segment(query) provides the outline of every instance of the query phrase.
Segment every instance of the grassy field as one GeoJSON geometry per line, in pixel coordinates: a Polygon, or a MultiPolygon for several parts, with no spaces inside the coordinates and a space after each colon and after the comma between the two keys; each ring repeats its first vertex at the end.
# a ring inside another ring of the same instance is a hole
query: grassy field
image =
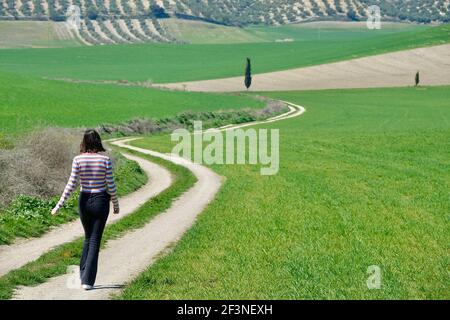
{"type": "Polygon", "coordinates": [[[251,34],[247,29],[202,22],[201,21],[174,19],[162,19],[160,22],[166,29],[171,34],[178,40],[194,44],[244,43],[253,42],[265,42],[263,38],[251,34]]]}
{"type": "MultiPolygon", "coordinates": [[[[202,214],[196,224],[168,255],[159,260],[131,284],[119,299],[227,298],[346,299],[450,298],[447,284],[450,278],[447,247],[450,239],[449,210],[450,87],[406,88],[269,93],[265,95],[294,102],[307,107],[307,112],[301,117],[263,126],[281,129],[280,172],[275,176],[261,176],[258,166],[211,166],[227,179],[217,199],[202,214]],[[367,290],[367,267],[378,265],[382,272],[382,290],[367,290]]],[[[357,24],[319,24],[231,29],[201,25],[204,34],[196,34],[196,21],[183,28],[179,34],[195,44],[184,45],[164,44],[71,47],[70,42],[57,49],[0,49],[0,138],[18,136],[36,127],[57,126],[64,127],[95,126],[105,123],[118,123],[137,117],[164,118],[185,111],[210,111],[222,109],[262,108],[264,103],[249,96],[178,92],[125,86],[45,80],[40,77],[98,80],[120,80],[162,82],[197,80],[242,75],[246,56],[252,57],[254,74],[330,62],[397,50],[450,42],[450,25],[435,27],[392,25],[377,31],[370,31],[357,24]],[[291,38],[293,42],[276,42],[291,38]]],[[[68,265],[78,263],[81,245],[79,240],[58,247],[35,261],[0,278],[0,299],[10,298],[15,286],[36,284],[63,273],[68,265]]],[[[195,179],[186,169],[149,157],[154,161],[169,167],[177,180],[172,186],[131,215],[106,229],[105,241],[119,237],[128,230],[138,228],[169,206],[176,197],[193,185],[195,179]]],[[[139,146],[164,151],[171,151],[170,139],[165,135],[155,135],[134,143],[139,146]]],[[[9,39],[10,31],[0,22],[0,48],[4,42],[22,48],[29,39],[22,39],[23,31],[9,39]]],[[[37,40],[33,47],[53,46],[53,34],[43,32],[44,28],[29,33],[37,40]]],[[[118,173],[118,185],[131,179],[123,171],[124,181],[118,173]]]]}
{"type": "MultiPolygon", "coordinates": [[[[227,178],[217,199],[202,214],[195,225],[168,255],[159,260],[128,287],[121,298],[126,299],[273,299],[277,298],[296,299],[400,299],[449,299],[448,282],[450,277],[448,251],[450,225],[448,220],[450,179],[448,151],[450,147],[450,87],[418,88],[403,88],[274,93],[268,95],[297,103],[306,107],[308,111],[301,117],[263,126],[280,129],[280,173],[275,176],[260,176],[258,166],[213,166],[214,170],[227,178]],[[372,265],[380,266],[382,274],[381,290],[369,290],[366,285],[367,268],[372,265]]],[[[133,143],[141,147],[171,151],[170,140],[168,136],[154,136],[133,143]]]]}
{"type": "MultiPolygon", "coordinates": [[[[420,27],[401,29],[396,31],[368,30],[359,32],[337,29],[333,32],[324,30],[320,37],[315,29],[300,29],[299,33],[305,40],[290,42],[276,42],[221,44],[197,44],[185,45],[163,44],[106,46],[46,49],[0,50],[0,70],[7,72],[55,78],[69,78],[93,80],[116,80],[125,79],[133,81],[145,81],[150,80],[157,83],[208,79],[242,75],[246,57],[251,57],[253,61],[253,72],[258,73],[326,63],[374,54],[435,44],[450,42],[450,24],[436,27],[420,27]]],[[[295,32],[290,29],[281,35],[291,37],[295,32]]],[[[269,37],[279,38],[279,31],[269,37]]]]}
{"type": "Polygon", "coordinates": [[[221,44],[242,43],[273,42],[286,40],[303,41],[329,41],[344,40],[344,41],[360,39],[365,40],[372,37],[378,37],[401,32],[415,32],[427,29],[429,27],[404,23],[382,23],[382,29],[374,31],[368,29],[365,22],[317,22],[276,26],[254,26],[242,28],[226,26],[198,21],[174,19],[165,19],[160,22],[179,40],[194,44],[221,44]]]}
{"type": "Polygon", "coordinates": [[[237,109],[245,107],[254,108],[262,108],[265,103],[243,96],[178,92],[125,86],[94,84],[69,83],[60,81],[44,80],[23,76],[0,74],[0,133],[9,134],[20,134],[35,127],[54,126],[68,127],[95,126],[105,123],[116,123],[138,117],[146,117],[161,118],[175,115],[182,111],[207,111],[223,109],[237,109]]]}
{"type": "Polygon", "coordinates": [[[348,41],[350,40],[355,41],[359,39],[365,41],[371,38],[383,37],[389,35],[401,35],[403,32],[405,37],[417,32],[426,31],[429,27],[419,25],[403,23],[383,23],[381,29],[377,30],[371,30],[367,28],[366,22],[331,22],[316,22],[301,24],[296,24],[282,25],[274,27],[253,27],[246,29],[249,33],[266,41],[274,41],[286,39],[291,39],[297,41],[348,41]]]}
{"type": "Polygon", "coordinates": [[[0,21],[0,49],[9,48],[32,48],[65,47],[81,46],[80,42],[72,38],[67,37],[66,39],[62,39],[60,34],[59,36],[57,32],[57,26],[55,23],[46,21],[0,21]]]}

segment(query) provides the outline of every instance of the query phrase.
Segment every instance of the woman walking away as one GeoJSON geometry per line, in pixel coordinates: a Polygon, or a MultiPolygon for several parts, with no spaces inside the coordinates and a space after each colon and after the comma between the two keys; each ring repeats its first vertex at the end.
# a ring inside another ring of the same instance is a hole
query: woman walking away
{"type": "Polygon", "coordinates": [[[58,203],[52,211],[54,216],[76,188],[78,179],[80,180],[81,190],[79,201],[79,209],[80,217],[85,233],[85,238],[80,265],[80,275],[82,288],[86,290],[92,289],[95,282],[97,272],[98,258],[101,240],[105,225],[109,214],[110,206],[110,200],[113,202],[114,214],[119,214],[119,205],[112,170],[112,164],[110,158],[98,153],[105,151],[102,144],[100,136],[95,130],[86,130],[80,146],[80,154],[73,159],[72,170],[68,183],[58,203]]]}

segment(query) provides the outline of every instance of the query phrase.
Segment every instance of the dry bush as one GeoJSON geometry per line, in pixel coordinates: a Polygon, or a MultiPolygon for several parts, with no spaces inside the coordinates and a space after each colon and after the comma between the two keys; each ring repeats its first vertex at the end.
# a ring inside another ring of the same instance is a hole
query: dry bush
{"type": "Polygon", "coordinates": [[[163,132],[170,132],[179,128],[185,128],[192,129],[194,119],[203,122],[203,128],[218,127],[227,124],[236,124],[259,120],[264,120],[288,111],[289,109],[285,103],[267,99],[263,99],[266,103],[266,107],[262,109],[252,109],[224,110],[201,112],[184,111],[173,117],[154,120],[145,118],[138,118],[118,124],[104,124],[98,128],[100,133],[126,135],[141,134],[149,134],[163,132]]]}
{"type": "Polygon", "coordinates": [[[69,177],[73,157],[79,152],[79,146],[81,135],[79,130],[49,128],[41,131],[34,132],[17,141],[14,148],[7,150],[0,150],[0,206],[5,206],[20,195],[25,195],[49,198],[61,193],[69,177]]]}
{"type": "Polygon", "coordinates": [[[255,114],[258,119],[262,119],[277,115],[288,111],[289,109],[285,103],[280,101],[274,100],[268,100],[265,108],[261,109],[255,111],[255,114]]]}
{"type": "Polygon", "coordinates": [[[0,150],[5,149],[11,149],[13,147],[12,142],[9,138],[5,136],[1,133],[0,134],[0,150]]]}

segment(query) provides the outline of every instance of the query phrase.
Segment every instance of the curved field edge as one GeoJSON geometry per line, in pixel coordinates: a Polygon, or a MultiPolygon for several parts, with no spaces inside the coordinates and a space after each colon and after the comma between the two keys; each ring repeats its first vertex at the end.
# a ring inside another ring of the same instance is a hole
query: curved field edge
{"type": "MultiPolygon", "coordinates": [[[[38,237],[42,235],[53,227],[58,226],[71,221],[78,217],[76,196],[74,194],[60,211],[58,215],[52,216],[49,214],[59,199],[59,195],[49,200],[44,200],[39,198],[22,196],[18,198],[12,205],[0,211],[0,245],[6,245],[11,243],[19,238],[29,238],[38,237]],[[30,207],[34,209],[29,217],[30,207]]],[[[117,153],[115,156],[117,165],[113,168],[119,197],[132,193],[147,183],[148,177],[145,173],[135,161],[129,160],[117,153]]]]}
{"type": "Polygon", "coordinates": [[[103,124],[116,124],[125,121],[138,118],[162,119],[169,117],[173,117],[182,112],[207,112],[220,110],[241,109],[245,108],[254,109],[264,108],[263,102],[241,95],[235,95],[180,92],[147,88],[106,84],[70,83],[62,81],[39,79],[27,76],[0,73],[0,134],[17,136],[33,129],[50,126],[77,128],[78,127],[97,127],[103,124]]]}
{"type": "Polygon", "coordinates": [[[59,49],[40,49],[0,50],[0,70],[20,74],[24,74],[41,77],[78,79],[83,80],[114,80],[145,81],[149,83],[166,83],[224,78],[243,75],[246,56],[253,59],[253,74],[284,70],[346,60],[354,58],[450,42],[450,24],[389,34],[378,35],[377,30],[367,30],[367,36],[354,36],[351,32],[337,40],[314,38],[305,41],[256,43],[213,45],[175,45],[167,44],[106,46],[59,49]],[[121,57],[127,57],[126,62],[121,57]]]}
{"type": "MultiPolygon", "coordinates": [[[[445,299],[449,297],[446,285],[448,277],[446,248],[449,240],[447,213],[450,209],[447,201],[450,177],[447,169],[450,164],[445,150],[449,150],[450,86],[439,87],[339,90],[269,93],[270,97],[301,104],[308,110],[304,116],[260,127],[280,129],[280,174],[272,177],[261,177],[257,168],[250,166],[211,166],[215,171],[226,178],[218,197],[199,217],[196,223],[167,255],[157,261],[130,284],[117,299],[445,299]],[[368,268],[373,265],[380,266],[383,281],[380,290],[369,290],[367,286],[368,268]]],[[[171,149],[170,137],[149,137],[132,143],[136,146],[166,152],[171,149]]]]}
{"type": "MultiPolygon", "coordinates": [[[[450,44],[405,50],[322,65],[254,75],[250,92],[273,91],[321,90],[332,89],[395,87],[409,87],[415,84],[415,76],[418,71],[420,86],[443,85],[450,85],[450,64],[446,63],[450,60],[450,44]]],[[[242,77],[233,78],[162,84],[161,86],[169,89],[186,90],[194,92],[242,92],[242,77]]]]}
{"type": "MultiPolygon", "coordinates": [[[[120,238],[120,236],[131,230],[138,229],[147,223],[155,216],[159,213],[169,208],[172,202],[184,192],[193,186],[196,181],[195,177],[188,169],[158,158],[132,151],[128,149],[124,152],[136,155],[150,161],[161,165],[167,168],[173,176],[173,183],[169,188],[147,202],[133,213],[106,227],[102,241],[102,246],[107,245],[108,240],[120,238]]],[[[36,260],[18,269],[12,271],[0,278],[0,299],[11,299],[15,288],[19,286],[30,286],[37,285],[44,282],[48,279],[65,273],[69,265],[78,265],[81,254],[83,239],[78,240],[64,244],[46,253],[36,260]]],[[[122,150],[122,148],[113,147],[117,150],[122,150]]]]}

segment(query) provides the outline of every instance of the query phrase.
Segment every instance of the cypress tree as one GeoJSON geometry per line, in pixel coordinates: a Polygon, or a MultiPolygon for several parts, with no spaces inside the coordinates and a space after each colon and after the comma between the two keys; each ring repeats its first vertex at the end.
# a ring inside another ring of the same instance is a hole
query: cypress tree
{"type": "Polygon", "coordinates": [[[419,85],[420,81],[420,75],[418,70],[415,76],[415,86],[417,87],[419,85]]]}
{"type": "Polygon", "coordinates": [[[249,58],[247,58],[247,62],[245,72],[245,85],[247,89],[247,91],[250,87],[252,83],[251,66],[251,62],[249,58]]]}

